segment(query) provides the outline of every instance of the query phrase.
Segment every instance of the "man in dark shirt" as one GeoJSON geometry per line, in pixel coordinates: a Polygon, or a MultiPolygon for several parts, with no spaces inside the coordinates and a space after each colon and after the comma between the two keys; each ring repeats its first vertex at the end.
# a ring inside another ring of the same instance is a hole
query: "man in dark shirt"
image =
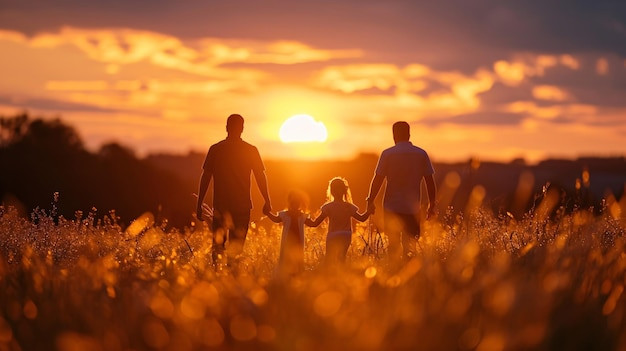
{"type": "Polygon", "coordinates": [[[228,238],[228,257],[236,257],[242,253],[245,239],[248,229],[252,204],[250,196],[250,175],[253,173],[259,189],[265,201],[264,210],[271,211],[271,207],[264,166],[257,148],[241,139],[244,125],[244,118],[236,113],[228,117],[226,127],[228,135],[225,139],[211,146],[206,157],[200,182],[197,206],[197,218],[203,221],[202,204],[212,177],[214,182],[213,203],[213,220],[211,226],[213,237],[212,254],[214,265],[220,258],[224,258],[225,244],[228,238]]]}

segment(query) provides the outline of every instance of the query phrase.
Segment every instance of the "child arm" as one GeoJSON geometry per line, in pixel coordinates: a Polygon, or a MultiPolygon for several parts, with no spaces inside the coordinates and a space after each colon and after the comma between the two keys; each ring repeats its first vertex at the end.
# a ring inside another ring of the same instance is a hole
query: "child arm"
{"type": "Polygon", "coordinates": [[[322,222],[327,216],[327,214],[323,212],[314,220],[311,220],[310,217],[307,217],[306,221],[305,219],[305,224],[310,227],[315,227],[319,226],[322,222]]]}
{"type": "Polygon", "coordinates": [[[269,219],[275,223],[281,223],[282,221],[282,220],[278,215],[274,214],[270,211],[263,211],[263,212],[269,219]]]}
{"type": "Polygon", "coordinates": [[[372,212],[371,210],[367,210],[361,214],[361,213],[358,212],[358,209],[356,209],[352,215],[352,217],[361,222],[363,222],[367,220],[371,214],[372,212]]]}

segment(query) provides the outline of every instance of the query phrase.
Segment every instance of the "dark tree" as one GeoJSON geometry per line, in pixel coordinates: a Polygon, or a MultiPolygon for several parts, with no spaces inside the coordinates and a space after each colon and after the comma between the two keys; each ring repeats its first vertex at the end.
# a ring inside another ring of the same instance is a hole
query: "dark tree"
{"type": "Polygon", "coordinates": [[[48,209],[56,191],[60,194],[58,209],[60,216],[73,217],[76,210],[87,212],[96,208],[102,216],[112,209],[126,223],[148,210],[178,226],[188,224],[193,207],[193,197],[185,191],[181,181],[172,173],[155,167],[147,161],[138,159],[131,149],[116,143],[105,144],[96,154],[87,151],[77,131],[59,120],[31,119],[26,113],[12,117],[0,117],[0,163],[2,167],[0,174],[0,199],[15,198],[29,211],[37,207],[48,209]]]}

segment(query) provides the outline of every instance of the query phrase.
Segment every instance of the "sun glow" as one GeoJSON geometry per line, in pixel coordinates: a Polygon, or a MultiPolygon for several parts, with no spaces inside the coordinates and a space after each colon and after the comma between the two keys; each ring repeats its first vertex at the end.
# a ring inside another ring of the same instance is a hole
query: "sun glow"
{"type": "Polygon", "coordinates": [[[324,123],[315,120],[312,116],[304,114],[298,114],[287,119],[282,125],[279,132],[280,140],[285,143],[290,143],[297,142],[301,143],[312,142],[324,142],[327,140],[328,134],[324,123]]]}

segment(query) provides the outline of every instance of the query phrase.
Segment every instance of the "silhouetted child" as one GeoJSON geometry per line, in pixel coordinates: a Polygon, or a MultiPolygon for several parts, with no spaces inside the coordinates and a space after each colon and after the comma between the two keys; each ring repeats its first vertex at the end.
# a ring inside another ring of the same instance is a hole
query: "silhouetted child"
{"type": "Polygon", "coordinates": [[[362,222],[368,219],[370,212],[366,212],[362,214],[358,213],[358,207],[353,204],[348,184],[344,178],[338,177],[334,177],[329,183],[327,194],[327,201],[321,208],[321,214],[314,220],[307,219],[305,222],[308,226],[317,227],[327,218],[329,219],[328,228],[328,232],[326,240],[326,264],[334,264],[338,262],[345,262],[347,251],[351,242],[352,232],[352,217],[362,222]]]}
{"type": "Polygon", "coordinates": [[[307,197],[302,191],[293,190],[288,193],[288,209],[280,212],[276,215],[267,210],[263,212],[271,220],[276,223],[283,223],[283,229],[281,239],[280,254],[278,266],[278,273],[281,275],[298,273],[304,270],[304,222],[308,219],[308,215],[303,212],[306,207],[307,197]]]}

